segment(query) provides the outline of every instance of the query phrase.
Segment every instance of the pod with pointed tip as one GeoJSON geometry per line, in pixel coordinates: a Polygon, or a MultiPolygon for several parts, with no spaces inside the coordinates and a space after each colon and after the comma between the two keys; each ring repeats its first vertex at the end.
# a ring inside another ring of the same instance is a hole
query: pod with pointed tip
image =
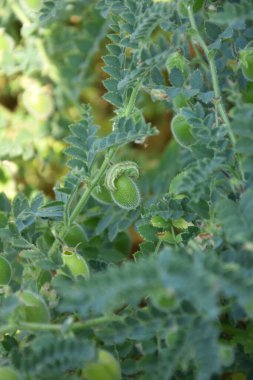
{"type": "Polygon", "coordinates": [[[23,94],[23,97],[22,97],[24,105],[27,111],[35,118],[41,121],[47,120],[52,113],[54,108],[54,104],[53,99],[50,93],[48,93],[46,89],[35,86],[31,86],[33,87],[27,89],[23,94]]]}
{"type": "Polygon", "coordinates": [[[115,164],[110,167],[107,172],[105,178],[105,186],[108,190],[113,191],[117,190],[116,189],[115,181],[124,174],[125,175],[134,179],[137,179],[139,176],[139,170],[138,166],[135,162],[129,161],[124,161],[115,164]]]}
{"type": "Polygon", "coordinates": [[[89,267],[86,261],[81,255],[74,252],[70,250],[64,250],[62,254],[62,260],[64,265],[66,265],[74,277],[81,276],[82,276],[88,279],[90,275],[89,267]]]}
{"type": "Polygon", "coordinates": [[[115,180],[114,184],[115,186],[115,190],[111,192],[111,196],[115,204],[124,209],[130,210],[132,209],[136,209],[140,204],[141,198],[139,190],[137,185],[134,180],[126,175],[121,176],[115,180]]]}
{"type": "Polygon", "coordinates": [[[192,127],[191,126],[187,120],[183,115],[178,114],[173,117],[171,124],[171,130],[174,137],[177,142],[182,146],[187,148],[191,146],[194,142],[194,139],[191,131],[192,127]]]}
{"type": "Polygon", "coordinates": [[[112,354],[105,350],[99,350],[97,360],[86,364],[82,372],[82,375],[85,380],[121,380],[121,372],[119,364],[112,354]]]}
{"type": "Polygon", "coordinates": [[[239,53],[240,59],[240,64],[242,71],[243,74],[246,79],[250,81],[253,81],[253,49],[252,47],[250,48],[246,48],[240,51],[240,55],[239,53]]]}

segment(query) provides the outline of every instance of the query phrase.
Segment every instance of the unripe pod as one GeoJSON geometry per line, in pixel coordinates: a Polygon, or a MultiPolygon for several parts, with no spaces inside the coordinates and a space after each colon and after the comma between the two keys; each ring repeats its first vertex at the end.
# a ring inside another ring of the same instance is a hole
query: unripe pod
{"type": "Polygon", "coordinates": [[[45,323],[49,322],[50,316],[48,308],[45,302],[41,296],[29,290],[24,290],[19,293],[19,298],[22,304],[22,305],[19,306],[18,310],[19,318],[27,322],[41,323],[45,323]]]}
{"type": "Polygon", "coordinates": [[[0,286],[6,285],[10,282],[12,274],[12,269],[10,264],[8,260],[1,256],[0,259],[0,286]]]}
{"type": "Polygon", "coordinates": [[[87,363],[83,370],[82,374],[85,380],[121,380],[121,373],[119,364],[112,354],[104,350],[98,350],[98,356],[97,361],[87,363]]]}
{"type": "Polygon", "coordinates": [[[18,375],[16,371],[9,367],[0,367],[0,379],[3,380],[20,380],[20,376],[18,375]]]}
{"type": "Polygon", "coordinates": [[[240,51],[240,64],[242,71],[243,74],[246,79],[250,81],[253,81],[253,49],[252,47],[250,48],[246,48],[240,51]]]}
{"type": "Polygon", "coordinates": [[[107,172],[105,178],[105,185],[108,190],[115,191],[116,187],[115,183],[116,179],[122,176],[123,174],[128,176],[129,177],[136,179],[139,177],[139,170],[138,166],[135,162],[129,161],[125,161],[123,162],[117,163],[110,167],[107,172]]]}
{"type": "Polygon", "coordinates": [[[53,99],[51,95],[46,89],[46,88],[39,87],[38,85],[32,85],[31,87],[26,90],[23,94],[23,102],[25,107],[30,114],[35,118],[42,121],[47,120],[52,113],[54,108],[54,104],[53,99]]]}
{"type": "Polygon", "coordinates": [[[68,250],[64,250],[62,254],[62,260],[64,264],[65,265],[66,265],[74,277],[78,276],[82,276],[88,279],[90,275],[90,273],[88,265],[85,259],[80,255],[72,251],[68,250]]]}
{"type": "Polygon", "coordinates": [[[124,209],[134,209],[138,207],[141,199],[139,190],[136,184],[132,178],[138,178],[139,172],[138,165],[134,162],[129,161],[125,161],[113,165],[107,172],[105,178],[105,186],[110,192],[113,201],[120,207],[124,209]]]}
{"type": "Polygon", "coordinates": [[[114,202],[120,207],[124,209],[129,209],[127,210],[136,209],[140,204],[141,198],[140,193],[138,187],[132,178],[131,178],[126,175],[122,175],[122,176],[115,180],[115,185],[116,189],[115,191],[111,191],[111,195],[114,202]]]}
{"type": "Polygon", "coordinates": [[[171,123],[171,130],[174,137],[177,142],[182,146],[187,148],[193,144],[194,140],[193,136],[191,132],[191,126],[187,120],[183,115],[177,114],[179,115],[174,116],[171,123]]]}

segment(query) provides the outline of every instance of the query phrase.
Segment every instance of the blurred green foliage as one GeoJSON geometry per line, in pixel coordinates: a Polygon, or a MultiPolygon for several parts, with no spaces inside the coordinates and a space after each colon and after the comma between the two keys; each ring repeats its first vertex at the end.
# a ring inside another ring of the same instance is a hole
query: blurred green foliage
{"type": "MultiPolygon", "coordinates": [[[[89,102],[92,106],[95,119],[102,127],[100,131],[102,135],[108,133],[111,128],[109,120],[112,115],[112,107],[101,96],[106,92],[100,81],[108,76],[101,70],[103,64],[101,58],[104,53],[109,21],[102,17],[99,10],[94,7],[94,3],[89,1],[75,2],[65,0],[54,5],[50,3],[38,13],[42,5],[42,1],[15,0],[7,1],[1,0],[0,5],[0,144],[0,188],[13,198],[18,191],[22,191],[29,195],[36,189],[42,190],[50,196],[54,196],[52,189],[57,179],[66,172],[62,152],[65,145],[63,139],[68,133],[68,125],[80,117],[80,104],[89,102]]],[[[148,118],[159,125],[164,132],[152,142],[148,153],[152,155],[152,146],[157,152],[164,147],[169,136],[168,123],[168,113],[164,113],[164,107],[156,107],[146,95],[144,111],[148,118]]],[[[133,148],[141,153],[139,147],[133,148]]]]}
{"type": "Polygon", "coordinates": [[[253,192],[252,81],[243,69],[241,52],[251,47],[253,35],[253,17],[252,0],[48,0],[0,0],[0,306],[0,375],[8,372],[22,380],[88,380],[87,367],[95,368],[101,380],[108,368],[98,360],[103,349],[116,368],[109,380],[120,380],[119,365],[123,380],[211,380],[244,380],[252,378],[253,256],[253,192]],[[133,179],[142,196],[127,209],[116,188],[123,178],[128,178],[123,196],[129,198],[129,178],[133,179]]]}

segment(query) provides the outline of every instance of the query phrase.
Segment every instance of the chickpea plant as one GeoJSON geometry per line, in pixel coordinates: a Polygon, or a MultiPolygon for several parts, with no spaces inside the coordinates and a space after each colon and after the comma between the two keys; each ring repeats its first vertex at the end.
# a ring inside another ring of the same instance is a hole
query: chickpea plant
{"type": "MultiPolygon", "coordinates": [[[[41,36],[46,24],[58,25],[66,13],[90,7],[106,21],[103,37],[106,44],[103,69],[106,74],[104,99],[114,107],[111,132],[101,136],[89,105],[82,105],[82,119],[70,126],[66,150],[68,173],[54,187],[54,201],[38,191],[28,198],[20,192],[11,203],[6,194],[0,193],[0,333],[1,339],[0,378],[4,380],[76,380],[213,379],[244,380],[252,378],[253,284],[253,110],[249,87],[253,77],[253,17],[251,0],[138,0],[102,0],[91,2],[82,1],[23,1],[10,3],[14,12],[25,22],[23,14],[37,14],[41,36]],[[173,138],[153,168],[146,170],[138,159],[128,158],[126,144],[142,144],[160,132],[147,121],[142,110],[147,97],[172,115],[171,132],[173,138]],[[128,230],[132,225],[142,241],[133,252],[128,230]]],[[[73,67],[66,70],[69,76],[64,84],[64,71],[52,72],[48,66],[48,74],[59,95],[73,95],[74,103],[78,101],[78,87],[75,95],[68,92],[69,84],[78,83],[72,75],[73,67]]],[[[40,118],[47,118],[56,111],[45,89],[37,89],[35,96],[25,91],[23,101],[28,111],[35,114],[41,111],[32,105],[39,95],[47,106],[40,118]]],[[[0,41],[9,56],[14,47],[11,36],[1,29],[0,41]]],[[[77,36],[72,34],[73,44],[78,44],[77,36]]],[[[80,63],[81,55],[76,51],[76,61],[80,63]]],[[[34,43],[41,48],[39,37],[34,43]]]]}

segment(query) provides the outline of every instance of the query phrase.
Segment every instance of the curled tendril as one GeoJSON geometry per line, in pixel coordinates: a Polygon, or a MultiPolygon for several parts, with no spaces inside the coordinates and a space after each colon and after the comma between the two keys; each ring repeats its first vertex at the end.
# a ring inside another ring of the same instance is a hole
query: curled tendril
{"type": "Polygon", "coordinates": [[[111,191],[115,191],[116,190],[115,183],[116,179],[117,179],[124,174],[132,178],[137,179],[139,176],[139,170],[138,166],[135,162],[129,161],[125,161],[123,162],[117,163],[110,167],[106,174],[105,179],[105,185],[107,189],[111,191]]]}

